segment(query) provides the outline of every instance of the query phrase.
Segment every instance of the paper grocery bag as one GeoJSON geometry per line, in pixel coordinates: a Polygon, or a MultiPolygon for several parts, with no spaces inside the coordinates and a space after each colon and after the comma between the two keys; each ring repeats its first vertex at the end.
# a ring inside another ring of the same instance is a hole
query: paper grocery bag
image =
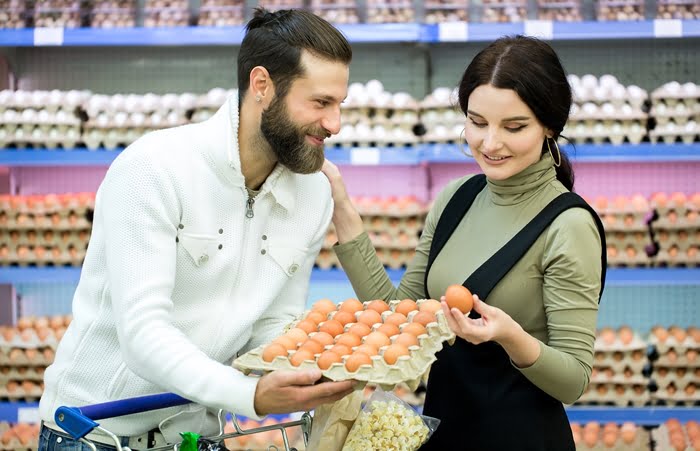
{"type": "Polygon", "coordinates": [[[307,451],[340,451],[344,444],[347,436],[360,412],[363,399],[363,390],[357,390],[342,399],[330,404],[324,404],[315,409],[315,412],[313,417],[312,428],[307,447],[307,451]]]}

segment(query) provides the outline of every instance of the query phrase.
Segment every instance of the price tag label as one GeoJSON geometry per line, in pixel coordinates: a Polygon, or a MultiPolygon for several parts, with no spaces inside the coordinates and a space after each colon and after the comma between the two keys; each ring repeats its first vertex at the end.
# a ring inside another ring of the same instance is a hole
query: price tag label
{"type": "Polygon", "coordinates": [[[553,25],[552,21],[544,20],[526,20],[524,23],[524,34],[530,36],[542,39],[549,40],[553,39],[553,25]]]}
{"type": "Polygon", "coordinates": [[[682,37],[682,24],[681,20],[673,19],[661,19],[657,20],[654,20],[654,37],[659,38],[682,37]]]}
{"type": "Polygon", "coordinates": [[[21,423],[39,423],[40,421],[39,412],[39,408],[29,408],[26,407],[22,408],[18,408],[17,412],[18,422],[21,423]]]}
{"type": "Polygon", "coordinates": [[[64,37],[64,28],[34,28],[34,46],[59,46],[63,45],[64,37]]]}
{"type": "Polygon", "coordinates": [[[468,41],[468,22],[446,22],[438,24],[438,38],[439,42],[463,42],[468,41]]]}
{"type": "Polygon", "coordinates": [[[380,153],[379,149],[375,148],[355,148],[351,150],[350,158],[351,164],[356,165],[378,165],[380,161],[380,153]]]}

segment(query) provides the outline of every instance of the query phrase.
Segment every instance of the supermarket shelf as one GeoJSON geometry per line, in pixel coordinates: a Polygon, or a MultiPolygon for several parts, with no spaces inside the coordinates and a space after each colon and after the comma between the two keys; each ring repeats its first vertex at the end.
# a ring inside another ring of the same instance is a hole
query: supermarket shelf
{"type": "MultiPolygon", "coordinates": [[[[454,144],[423,144],[409,147],[359,147],[351,148],[343,147],[326,149],[326,157],[338,164],[369,165],[413,165],[425,162],[441,163],[466,162],[471,160],[459,151],[459,147],[454,144]]],[[[657,144],[643,143],[638,145],[582,144],[564,147],[574,162],[590,163],[635,162],[647,163],[666,162],[700,162],[700,143],[689,144],[657,144]]],[[[93,151],[82,148],[74,149],[0,149],[0,166],[74,166],[109,165],[122,149],[109,150],[99,149],[93,151]]]]}
{"type": "Polygon", "coordinates": [[[568,407],[566,410],[570,422],[574,422],[585,423],[595,421],[602,423],[612,422],[617,423],[621,423],[629,421],[642,426],[653,426],[661,424],[672,418],[676,418],[682,423],[692,420],[697,421],[700,416],[700,408],[692,407],[658,407],[568,407]]]}
{"type": "MultiPolygon", "coordinates": [[[[606,284],[610,286],[669,285],[685,285],[700,286],[700,268],[609,268],[607,274],[606,284]]],[[[80,268],[72,267],[0,267],[0,284],[43,283],[70,282],[78,282],[80,275],[80,268]]],[[[311,278],[311,283],[349,283],[344,271],[337,269],[330,269],[326,270],[314,269],[311,278]]],[[[403,270],[388,270],[388,275],[393,282],[398,283],[403,274],[403,270]]]]}
{"type": "Polygon", "coordinates": [[[22,422],[27,423],[39,423],[38,402],[0,402],[0,421],[4,421],[12,423],[22,422]]]}
{"type": "MultiPolygon", "coordinates": [[[[677,38],[700,37],[700,20],[655,20],[620,22],[556,22],[535,20],[518,23],[493,24],[460,22],[437,24],[359,24],[338,26],[351,43],[421,42],[425,43],[490,41],[504,35],[525,34],[553,40],[633,39],[646,38],[677,38]]],[[[8,47],[55,46],[197,46],[240,45],[244,35],[244,26],[220,27],[119,28],[111,29],[87,28],[68,29],[54,28],[0,29],[0,46],[8,47]]]]}

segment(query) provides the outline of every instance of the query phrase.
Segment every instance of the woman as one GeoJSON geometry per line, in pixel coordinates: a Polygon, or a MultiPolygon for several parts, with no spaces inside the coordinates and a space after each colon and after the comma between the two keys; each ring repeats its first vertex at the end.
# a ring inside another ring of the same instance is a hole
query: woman
{"type": "Polygon", "coordinates": [[[598,217],[579,197],[568,193],[579,200],[578,208],[566,208],[525,245],[521,235],[508,242],[556,198],[573,190],[574,173],[565,154],[561,152],[556,142],[568,118],[572,96],[560,59],[548,44],[530,37],[503,37],[482,50],[466,69],[459,86],[459,104],[466,117],[465,137],[472,154],[486,178],[485,185],[469,188],[473,202],[465,215],[460,186],[483,177],[468,175],[445,186],[429,213],[416,252],[398,288],[394,288],[375,253],[358,214],[347,195],[340,173],[332,163],[326,162],[323,170],[332,184],[335,207],[333,220],[340,243],[334,248],[360,299],[441,298],[450,284],[464,284],[475,293],[473,312],[468,316],[442,305],[451,328],[459,336],[453,346],[444,346],[429,374],[424,414],[439,418],[442,422],[423,450],[471,449],[476,450],[575,450],[563,403],[574,403],[587,388],[591,372],[598,304],[604,277],[604,237],[598,217]],[[519,245],[523,248],[521,257],[510,251],[519,245]],[[454,222],[448,232],[439,222],[454,222]],[[442,214],[453,197],[448,214],[442,214]]]}

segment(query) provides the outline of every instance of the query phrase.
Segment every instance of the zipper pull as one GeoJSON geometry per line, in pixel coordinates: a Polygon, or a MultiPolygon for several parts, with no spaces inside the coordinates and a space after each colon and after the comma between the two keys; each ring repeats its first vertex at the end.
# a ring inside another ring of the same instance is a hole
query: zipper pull
{"type": "Polygon", "coordinates": [[[253,206],[255,199],[251,197],[249,197],[247,201],[246,210],[246,217],[248,218],[252,218],[254,217],[253,206]]]}

